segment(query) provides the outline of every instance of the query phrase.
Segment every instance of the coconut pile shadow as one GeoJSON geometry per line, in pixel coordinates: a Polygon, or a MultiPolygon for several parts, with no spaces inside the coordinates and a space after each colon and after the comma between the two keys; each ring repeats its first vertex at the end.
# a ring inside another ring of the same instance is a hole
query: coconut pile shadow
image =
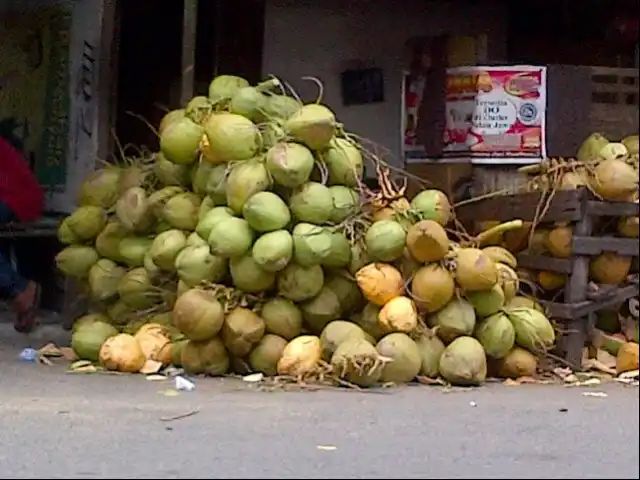
{"type": "Polygon", "coordinates": [[[511,378],[534,376],[555,341],[554,327],[534,298],[522,294],[516,259],[509,249],[492,241],[527,227],[519,220],[493,225],[473,237],[461,226],[445,193],[425,187],[410,200],[406,195],[408,176],[390,167],[373,144],[350,133],[322,101],[322,84],[317,100],[306,103],[284,82],[274,76],[255,86],[236,76],[222,75],[213,79],[207,92],[190,100],[184,107],[167,113],[155,130],[161,147],[156,151],[128,146],[120,148],[121,161],[106,165],[87,177],[79,192],[77,209],[60,224],[59,239],[66,246],[57,257],[58,270],[79,283],[88,300],[88,310],[73,324],[72,347],[79,359],[111,371],[150,374],[177,367],[192,375],[264,374],[264,385],[340,386],[356,390],[414,382],[417,377],[436,379],[451,385],[482,385],[488,376],[511,378]],[[365,166],[376,172],[377,188],[365,184],[365,166]]]}

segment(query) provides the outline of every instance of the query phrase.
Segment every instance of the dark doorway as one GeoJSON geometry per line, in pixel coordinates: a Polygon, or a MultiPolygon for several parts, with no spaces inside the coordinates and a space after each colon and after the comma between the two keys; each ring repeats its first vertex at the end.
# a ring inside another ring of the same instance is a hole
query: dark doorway
{"type": "MultiPolygon", "coordinates": [[[[115,117],[116,134],[120,144],[145,145],[153,149],[158,147],[157,138],[147,124],[130,113],[143,117],[152,125],[157,126],[167,109],[179,108],[184,0],[168,0],[161,2],[150,0],[118,1],[119,48],[117,75],[117,105],[115,117]]],[[[195,76],[194,94],[207,94],[208,85],[215,74],[232,74],[242,76],[254,83],[261,79],[264,26],[265,0],[199,0],[198,5],[198,14],[194,71],[195,76]]]]}

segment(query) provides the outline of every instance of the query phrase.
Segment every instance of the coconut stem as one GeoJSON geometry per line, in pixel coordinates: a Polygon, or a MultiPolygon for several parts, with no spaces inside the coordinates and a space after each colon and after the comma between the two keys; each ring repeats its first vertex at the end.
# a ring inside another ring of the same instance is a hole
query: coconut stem
{"type": "Polygon", "coordinates": [[[274,77],[268,80],[258,83],[255,88],[259,91],[261,92],[270,91],[275,89],[281,87],[281,81],[274,77]]]}
{"type": "Polygon", "coordinates": [[[514,230],[523,227],[523,221],[519,219],[503,223],[491,228],[487,229],[486,231],[482,232],[474,238],[474,242],[479,246],[482,246],[483,243],[487,241],[492,237],[506,232],[512,230],[514,230]]]}

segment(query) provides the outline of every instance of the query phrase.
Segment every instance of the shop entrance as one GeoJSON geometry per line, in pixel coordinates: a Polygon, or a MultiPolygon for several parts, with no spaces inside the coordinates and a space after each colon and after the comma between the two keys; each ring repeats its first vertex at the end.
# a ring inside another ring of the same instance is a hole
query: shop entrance
{"type": "Polygon", "coordinates": [[[145,145],[155,150],[159,145],[153,131],[139,117],[156,127],[167,110],[179,108],[182,77],[185,73],[193,77],[194,94],[206,94],[208,85],[214,75],[223,73],[243,76],[253,83],[261,78],[265,1],[261,0],[233,0],[199,1],[196,8],[195,61],[185,69],[182,60],[184,42],[192,42],[189,31],[185,31],[185,3],[188,9],[194,3],[183,0],[169,0],[159,3],[153,0],[118,1],[116,17],[116,30],[117,100],[114,116],[116,137],[121,145],[145,145]]]}

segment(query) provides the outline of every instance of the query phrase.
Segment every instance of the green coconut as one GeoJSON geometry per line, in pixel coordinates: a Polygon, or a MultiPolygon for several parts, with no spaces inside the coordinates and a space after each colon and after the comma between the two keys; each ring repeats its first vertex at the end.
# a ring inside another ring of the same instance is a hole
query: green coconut
{"type": "Polygon", "coordinates": [[[362,387],[369,387],[374,385],[379,382],[383,372],[383,368],[385,363],[374,346],[365,339],[355,336],[351,336],[339,344],[335,350],[331,358],[331,364],[333,372],[350,383],[362,387]]]}
{"type": "Polygon", "coordinates": [[[351,275],[355,275],[359,270],[370,263],[372,263],[365,246],[359,242],[351,245],[351,260],[349,265],[348,270],[351,275]]]}
{"type": "Polygon", "coordinates": [[[376,348],[380,355],[391,360],[384,365],[380,379],[383,383],[390,383],[401,384],[411,382],[420,372],[422,361],[419,348],[415,342],[407,335],[403,333],[392,333],[385,336],[377,343],[376,348]]]}
{"type": "Polygon", "coordinates": [[[149,251],[149,255],[154,264],[164,271],[172,272],[175,271],[175,264],[176,258],[180,251],[186,247],[186,235],[181,230],[173,229],[164,232],[156,236],[152,243],[149,251]]]}
{"type": "Polygon", "coordinates": [[[248,360],[250,366],[253,371],[262,373],[267,376],[273,376],[277,375],[277,364],[281,357],[288,342],[285,338],[272,334],[265,334],[255,346],[249,355],[248,360]]]}
{"type": "Polygon", "coordinates": [[[496,313],[505,305],[505,296],[502,288],[498,283],[489,290],[470,292],[466,292],[465,297],[472,305],[478,317],[487,317],[496,313]]]}
{"type": "Polygon", "coordinates": [[[227,114],[215,114],[210,116],[204,124],[204,129],[209,143],[208,149],[212,156],[217,159],[224,162],[229,162],[247,160],[255,157],[262,145],[262,137],[258,128],[252,121],[240,115],[231,113],[227,114]]]}
{"type": "Polygon", "coordinates": [[[160,299],[157,292],[147,271],[143,268],[134,268],[121,277],[118,283],[117,290],[122,302],[129,307],[142,310],[150,307],[158,303],[160,299]]]}
{"type": "Polygon", "coordinates": [[[284,201],[277,195],[271,192],[263,191],[255,194],[247,200],[243,207],[243,216],[254,230],[261,232],[269,232],[282,229],[288,225],[291,219],[290,211],[284,201]]]}
{"type": "Polygon", "coordinates": [[[230,360],[229,356],[221,339],[217,337],[204,341],[197,341],[189,340],[182,346],[180,354],[180,363],[186,372],[193,375],[198,374],[204,374],[212,376],[218,376],[226,374],[229,370],[230,360]]]}
{"type": "Polygon", "coordinates": [[[117,262],[122,260],[119,251],[120,241],[128,235],[127,229],[117,221],[110,221],[98,235],[95,241],[95,249],[101,256],[117,262]]]}
{"type": "Polygon", "coordinates": [[[191,99],[184,108],[185,116],[198,124],[200,124],[210,115],[213,110],[214,106],[208,97],[204,96],[196,96],[191,99]]]}
{"type": "Polygon", "coordinates": [[[139,187],[132,187],[125,191],[116,203],[116,215],[120,223],[131,232],[142,232],[148,230],[152,226],[154,218],[150,209],[147,196],[145,190],[139,187]]]}
{"type": "Polygon", "coordinates": [[[486,380],[487,370],[487,365],[485,352],[482,346],[476,339],[467,336],[463,336],[456,339],[446,347],[440,359],[439,366],[440,375],[446,380],[454,385],[465,386],[472,386],[481,385],[486,380]]]}
{"type": "Polygon", "coordinates": [[[278,143],[267,150],[266,161],[266,167],[276,183],[284,187],[293,188],[299,187],[308,182],[315,162],[312,152],[306,146],[296,143],[278,143]]]}
{"type": "Polygon", "coordinates": [[[111,324],[111,320],[108,315],[101,313],[89,313],[78,318],[74,320],[72,327],[72,333],[74,333],[81,328],[88,325],[92,324],[96,322],[101,322],[111,324]]]}
{"type": "Polygon", "coordinates": [[[353,337],[365,339],[365,332],[356,324],[348,321],[340,320],[335,320],[328,323],[323,329],[320,336],[322,347],[322,353],[324,360],[329,362],[338,346],[346,340],[353,337]]]}
{"type": "Polygon", "coordinates": [[[264,270],[270,272],[277,272],[282,270],[288,265],[292,258],[293,254],[293,239],[290,233],[285,230],[278,230],[263,234],[258,238],[252,248],[252,256],[256,263],[264,270]]]}
{"type": "Polygon", "coordinates": [[[178,332],[178,333],[172,336],[171,352],[172,360],[172,365],[179,368],[182,367],[181,357],[184,346],[190,341],[187,337],[182,334],[178,332]]]}
{"type": "Polygon", "coordinates": [[[504,313],[499,312],[484,319],[477,325],[474,336],[480,342],[488,356],[498,359],[504,357],[513,347],[515,343],[515,330],[508,317],[504,313]]]}
{"type": "Polygon", "coordinates": [[[432,189],[422,191],[415,196],[411,202],[411,211],[415,213],[421,220],[431,220],[435,221],[444,227],[448,224],[452,217],[452,207],[446,195],[439,190],[432,189]]]}
{"type": "Polygon", "coordinates": [[[209,237],[214,226],[219,223],[224,219],[233,217],[233,211],[227,207],[214,207],[206,213],[202,219],[200,219],[195,229],[196,233],[204,240],[208,240],[209,237]]]}
{"type": "Polygon", "coordinates": [[[174,228],[184,230],[194,230],[198,222],[198,215],[201,202],[201,198],[193,192],[184,192],[170,198],[164,205],[161,215],[162,219],[174,228]]]}
{"type": "Polygon", "coordinates": [[[209,100],[216,104],[221,102],[230,100],[236,92],[242,88],[250,86],[249,82],[243,78],[232,75],[220,75],[215,77],[209,85],[208,94],[209,100]]]}
{"type": "Polygon", "coordinates": [[[255,235],[249,224],[246,220],[235,217],[224,218],[219,222],[215,224],[211,230],[208,241],[212,254],[227,258],[234,258],[243,256],[249,252],[253,243],[255,235]]]}
{"type": "Polygon", "coordinates": [[[476,316],[473,306],[466,300],[462,298],[454,298],[444,307],[428,318],[429,325],[433,327],[437,327],[438,336],[446,343],[450,343],[456,338],[460,336],[472,334],[476,324],[476,316]]]}
{"type": "Polygon", "coordinates": [[[183,165],[188,165],[194,163],[198,158],[198,153],[200,144],[204,131],[202,127],[188,118],[184,117],[176,120],[169,124],[160,134],[160,149],[166,159],[176,164],[183,165]]]}
{"type": "Polygon", "coordinates": [[[167,112],[163,117],[160,122],[158,129],[158,134],[165,130],[167,126],[177,120],[185,117],[185,109],[178,109],[172,110],[167,112]]]}
{"type": "Polygon", "coordinates": [[[303,318],[301,310],[290,300],[280,297],[276,297],[268,301],[262,306],[260,315],[265,322],[266,327],[266,331],[279,336],[289,341],[301,334],[302,330],[303,318]]]}
{"type": "Polygon", "coordinates": [[[187,238],[186,245],[185,243],[185,248],[191,246],[208,246],[208,245],[207,241],[200,236],[197,232],[192,232],[187,238]]]}
{"type": "Polygon", "coordinates": [[[217,283],[222,281],[226,275],[228,264],[228,260],[224,258],[212,255],[207,244],[195,246],[186,246],[177,256],[175,262],[175,266],[179,279],[189,286],[198,286],[204,282],[217,283]]]}
{"type": "Polygon", "coordinates": [[[174,305],[172,312],[173,322],[176,328],[191,340],[200,341],[204,341],[212,338],[220,332],[225,319],[224,312],[224,308],[217,298],[214,292],[196,288],[192,288],[180,295],[174,305]]]}
{"type": "Polygon", "coordinates": [[[299,223],[293,228],[294,252],[294,258],[297,263],[304,266],[318,265],[331,254],[333,244],[331,234],[327,229],[319,226],[307,223],[299,223]]]}
{"type": "Polygon", "coordinates": [[[107,220],[106,212],[101,207],[95,206],[82,206],[77,209],[68,217],[65,220],[66,225],[75,238],[81,241],[87,241],[92,240],[102,231],[106,224],[107,220]]]}
{"type": "Polygon", "coordinates": [[[188,185],[189,181],[189,166],[174,163],[168,160],[162,152],[158,152],[155,157],[155,161],[153,165],[153,173],[160,183],[165,186],[177,186],[184,187],[188,185]]]}
{"type": "Polygon", "coordinates": [[[268,94],[266,103],[264,107],[264,119],[279,120],[286,120],[288,119],[301,108],[300,102],[294,98],[284,95],[268,94]]]}
{"type": "Polygon", "coordinates": [[[92,267],[100,258],[95,249],[91,247],[82,245],[70,245],[59,252],[55,258],[57,268],[66,276],[78,279],[82,279],[87,278],[92,267]]]}
{"type": "Polygon", "coordinates": [[[286,131],[297,141],[305,145],[313,150],[321,150],[326,149],[329,145],[336,132],[337,126],[337,122],[334,114],[327,107],[317,104],[308,104],[303,106],[288,119],[285,124],[286,131]]]}
{"type": "Polygon", "coordinates": [[[88,273],[88,282],[91,294],[94,299],[101,301],[105,301],[114,297],[118,294],[117,290],[117,286],[120,279],[125,273],[125,269],[119,266],[111,260],[104,258],[94,263],[88,273]]]}
{"type": "Polygon", "coordinates": [[[321,224],[329,221],[333,211],[333,197],[329,188],[320,183],[314,182],[307,182],[293,192],[290,198],[289,203],[292,215],[298,222],[306,222],[314,224],[321,224]]]}
{"type": "Polygon", "coordinates": [[[258,293],[269,290],[275,285],[276,277],[274,273],[263,270],[255,261],[250,254],[241,257],[231,258],[229,265],[230,273],[232,278],[233,284],[238,289],[248,293],[258,293]]]}
{"type": "Polygon", "coordinates": [[[122,326],[127,324],[130,319],[132,315],[132,308],[125,304],[123,301],[119,299],[109,305],[106,311],[111,323],[118,326],[122,326]]]}
{"type": "Polygon", "coordinates": [[[65,245],[69,245],[79,243],[82,241],[77,237],[75,235],[70,229],[68,223],[68,216],[60,224],[57,231],[57,237],[60,242],[65,245]]]}
{"type": "Polygon", "coordinates": [[[241,358],[245,357],[260,340],[264,336],[265,330],[265,322],[261,317],[249,309],[240,307],[235,307],[226,317],[221,332],[221,338],[227,349],[230,353],[236,357],[241,358]]]}
{"type": "Polygon", "coordinates": [[[324,271],[319,265],[309,266],[303,266],[297,263],[289,263],[284,270],[278,273],[277,280],[278,295],[295,302],[300,302],[311,299],[319,294],[324,284],[324,271]]]}
{"type": "Polygon", "coordinates": [[[545,351],[552,347],[555,341],[555,331],[549,319],[541,312],[535,309],[526,307],[510,307],[503,310],[506,315],[514,327],[516,344],[532,352],[541,351],[545,351]]]}
{"type": "Polygon", "coordinates": [[[373,337],[377,341],[381,339],[385,334],[385,333],[378,321],[378,317],[381,307],[373,303],[369,302],[364,307],[360,315],[354,316],[353,319],[365,332],[373,337]]]}
{"type": "MultiPolygon", "coordinates": [[[[150,211],[156,216],[162,216],[162,210],[169,199],[170,199],[174,196],[184,192],[184,189],[182,187],[174,186],[168,186],[170,187],[165,187],[152,193],[148,198],[148,206],[150,211]]],[[[160,228],[156,225],[156,231],[160,228]]]]}
{"type": "Polygon", "coordinates": [[[544,313],[544,309],[535,299],[523,296],[516,296],[506,303],[504,308],[507,309],[518,307],[526,307],[534,309],[544,313]]]}
{"type": "Polygon", "coordinates": [[[339,269],[348,267],[351,261],[351,246],[344,234],[337,232],[330,234],[332,242],[331,250],[328,256],[323,259],[321,263],[325,267],[333,269],[339,269]]]}
{"type": "Polygon", "coordinates": [[[337,272],[325,279],[325,286],[333,291],[338,298],[341,306],[341,310],[344,315],[349,315],[357,311],[360,311],[364,303],[364,298],[358,287],[356,281],[346,276],[346,272],[337,272]]]}
{"type": "Polygon", "coordinates": [[[438,336],[430,330],[418,337],[415,341],[420,353],[421,359],[421,364],[420,375],[430,378],[437,378],[439,374],[439,365],[440,359],[445,349],[445,346],[438,336]]]}
{"type": "Polygon", "coordinates": [[[118,334],[118,330],[113,326],[108,323],[97,320],[79,327],[72,335],[71,340],[71,346],[78,358],[82,360],[87,360],[93,362],[98,362],[100,350],[106,340],[118,334]]]}
{"type": "Polygon", "coordinates": [[[359,148],[352,142],[348,140],[340,138],[335,138],[329,143],[329,148],[322,152],[321,157],[327,166],[329,174],[329,183],[332,185],[344,185],[352,188],[358,186],[364,174],[364,164],[362,155],[359,148]]]}
{"type": "Polygon", "coordinates": [[[212,203],[212,206],[226,205],[226,194],[228,167],[227,165],[215,165],[210,172],[206,186],[206,192],[212,203]]]}
{"type": "Polygon", "coordinates": [[[198,221],[201,221],[206,215],[206,214],[216,206],[212,198],[208,196],[205,196],[202,200],[200,206],[198,210],[198,221]]]}
{"type": "Polygon", "coordinates": [[[120,182],[122,171],[120,168],[111,166],[97,170],[89,174],[81,184],[77,202],[81,206],[94,206],[108,209],[114,206],[117,201],[120,194],[120,182]]]}
{"type": "Polygon", "coordinates": [[[122,193],[133,187],[143,187],[148,177],[148,171],[147,167],[142,165],[137,161],[125,167],[121,167],[121,175],[119,184],[119,188],[122,193]]]}
{"type": "Polygon", "coordinates": [[[256,160],[251,160],[234,165],[227,179],[226,188],[226,203],[236,214],[242,214],[245,202],[254,195],[259,192],[267,190],[271,187],[271,179],[268,171],[263,162],[256,160]]]}
{"type": "Polygon", "coordinates": [[[381,220],[373,224],[366,232],[365,239],[368,255],[374,260],[386,262],[391,262],[400,258],[403,254],[405,248],[406,238],[406,232],[400,223],[392,220],[381,220]]]}
{"type": "Polygon", "coordinates": [[[329,219],[331,223],[339,224],[351,216],[358,212],[360,205],[360,200],[356,191],[351,188],[340,185],[328,187],[332,197],[333,209],[329,219]]]}
{"type": "Polygon", "coordinates": [[[193,192],[199,195],[207,195],[207,186],[211,173],[216,166],[206,161],[201,160],[194,165],[194,166],[191,170],[191,184],[193,192]]]}
{"type": "Polygon", "coordinates": [[[145,237],[133,236],[130,235],[123,238],[119,243],[119,256],[123,263],[131,267],[140,267],[144,265],[144,258],[147,252],[150,248],[153,242],[153,239],[145,237]]]}
{"type": "Polygon", "coordinates": [[[306,325],[308,325],[312,332],[320,333],[330,321],[339,319],[341,312],[339,300],[333,291],[327,288],[323,287],[315,297],[306,301],[300,305],[306,325]]]}
{"type": "Polygon", "coordinates": [[[260,88],[249,86],[238,89],[231,98],[229,105],[229,112],[240,115],[252,121],[259,122],[263,117],[264,108],[267,102],[267,98],[260,88]]]}

